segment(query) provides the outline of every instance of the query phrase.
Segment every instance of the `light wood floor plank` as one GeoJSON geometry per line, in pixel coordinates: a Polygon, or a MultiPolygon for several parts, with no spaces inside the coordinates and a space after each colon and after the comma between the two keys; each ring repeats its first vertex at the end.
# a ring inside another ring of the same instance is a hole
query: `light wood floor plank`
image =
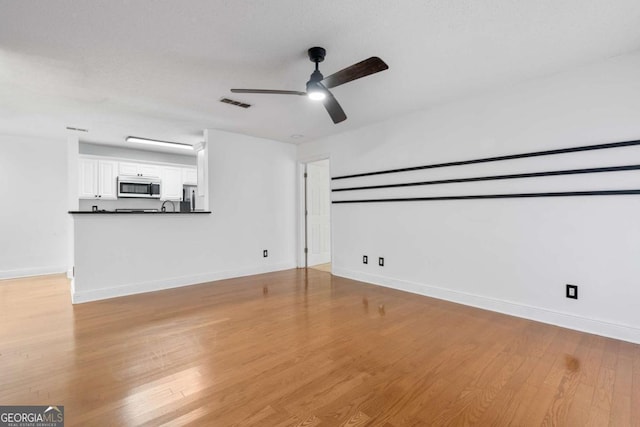
{"type": "Polygon", "coordinates": [[[640,426],[640,346],[336,277],[324,271],[310,269],[285,271],[72,306],[69,300],[68,281],[61,275],[0,281],[0,405],[64,404],[67,426],[180,426],[184,425],[337,426],[505,425],[640,426]]]}

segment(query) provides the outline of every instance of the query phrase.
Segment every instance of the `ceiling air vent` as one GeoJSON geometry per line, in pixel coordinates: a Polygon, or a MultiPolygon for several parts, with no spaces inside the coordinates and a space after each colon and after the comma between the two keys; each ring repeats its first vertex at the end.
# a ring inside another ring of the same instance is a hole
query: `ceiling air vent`
{"type": "Polygon", "coordinates": [[[227,98],[224,98],[224,97],[220,99],[220,102],[233,105],[236,106],[247,109],[248,108],[252,105],[227,98]]]}

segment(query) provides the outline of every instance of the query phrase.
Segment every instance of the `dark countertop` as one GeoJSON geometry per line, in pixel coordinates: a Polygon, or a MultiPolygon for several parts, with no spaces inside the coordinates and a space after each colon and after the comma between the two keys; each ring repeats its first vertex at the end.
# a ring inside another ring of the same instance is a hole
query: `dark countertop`
{"type": "Polygon", "coordinates": [[[128,215],[132,214],[155,215],[179,215],[202,214],[211,214],[213,211],[202,211],[180,212],[178,211],[174,212],[170,211],[162,212],[147,212],[139,211],[125,212],[121,212],[102,210],[96,211],[68,211],[69,214],[107,214],[128,215]]]}

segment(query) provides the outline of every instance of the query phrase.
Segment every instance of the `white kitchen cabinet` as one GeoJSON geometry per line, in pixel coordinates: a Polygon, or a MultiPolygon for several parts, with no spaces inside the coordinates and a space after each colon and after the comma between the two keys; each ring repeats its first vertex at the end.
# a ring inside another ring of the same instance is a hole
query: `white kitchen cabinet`
{"type": "Polygon", "coordinates": [[[138,172],[138,164],[134,163],[126,162],[119,162],[119,175],[136,176],[137,176],[138,172]]]}
{"type": "Polygon", "coordinates": [[[117,174],[118,162],[112,161],[106,161],[100,160],[98,163],[98,197],[102,199],[114,200],[117,199],[117,174]]]}
{"type": "Polygon", "coordinates": [[[160,167],[157,165],[141,163],[125,162],[119,162],[118,170],[120,175],[137,176],[160,177],[160,167]]]}
{"type": "Polygon", "coordinates": [[[139,172],[141,176],[150,177],[159,177],[160,175],[160,166],[156,165],[148,164],[138,164],[138,172],[139,172]]]}
{"type": "Polygon", "coordinates": [[[117,186],[116,182],[118,167],[118,162],[114,161],[81,158],[79,165],[79,199],[98,199],[115,200],[117,197],[117,186]]]}
{"type": "Polygon", "coordinates": [[[197,169],[193,167],[184,167],[186,168],[182,168],[182,181],[184,185],[197,185],[198,181],[198,178],[197,169]]]}
{"type": "Polygon", "coordinates": [[[178,201],[182,199],[183,182],[182,179],[182,168],[177,167],[163,166],[160,171],[162,183],[161,188],[161,200],[169,200],[178,201]]]}
{"type": "Polygon", "coordinates": [[[160,177],[161,182],[161,200],[167,200],[178,201],[182,200],[183,185],[197,185],[198,179],[198,172],[197,167],[177,164],[167,164],[148,162],[129,161],[122,159],[93,156],[79,156],[79,199],[93,199],[116,200],[118,192],[117,179],[118,175],[129,176],[160,177]]]}
{"type": "Polygon", "coordinates": [[[98,161],[93,159],[80,159],[79,164],[79,177],[78,181],[79,185],[79,199],[92,199],[97,198],[98,194],[97,178],[98,172],[97,173],[98,161]]]}

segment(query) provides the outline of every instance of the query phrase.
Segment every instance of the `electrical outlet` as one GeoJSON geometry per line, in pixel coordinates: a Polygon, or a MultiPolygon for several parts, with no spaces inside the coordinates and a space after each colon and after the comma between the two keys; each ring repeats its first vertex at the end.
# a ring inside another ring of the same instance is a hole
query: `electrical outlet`
{"type": "Polygon", "coordinates": [[[566,298],[574,299],[578,299],[578,286],[576,285],[566,284],[566,298]]]}
{"type": "Polygon", "coordinates": [[[363,264],[368,264],[368,257],[367,255],[363,255],[363,256],[362,260],[363,264]]]}
{"type": "Polygon", "coordinates": [[[384,266],[384,259],[383,257],[379,257],[378,262],[379,266],[384,266]]]}
{"type": "Polygon", "coordinates": [[[263,257],[268,257],[268,250],[264,249],[266,250],[263,250],[263,257]]]}

